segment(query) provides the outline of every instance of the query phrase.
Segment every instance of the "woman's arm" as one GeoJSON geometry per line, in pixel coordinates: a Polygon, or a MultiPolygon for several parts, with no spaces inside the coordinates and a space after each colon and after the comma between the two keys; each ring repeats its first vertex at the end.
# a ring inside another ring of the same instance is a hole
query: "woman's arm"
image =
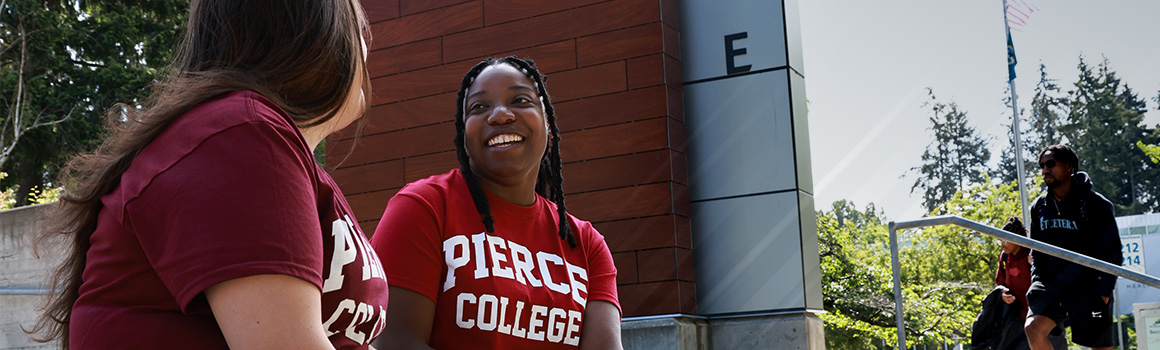
{"type": "Polygon", "coordinates": [[[428,344],[434,319],[435,307],[434,301],[419,293],[400,287],[390,286],[387,313],[387,325],[383,332],[373,343],[374,348],[385,350],[392,349],[432,349],[428,344]]]}
{"type": "Polygon", "coordinates": [[[609,302],[596,300],[587,302],[581,334],[580,346],[581,350],[611,349],[616,350],[624,349],[621,340],[620,315],[619,310],[615,305],[609,302]]]}
{"type": "Polygon", "coordinates": [[[228,344],[231,349],[335,349],[327,337],[321,323],[321,292],[315,285],[295,277],[284,275],[256,275],[224,281],[206,289],[205,295],[228,344]]]}

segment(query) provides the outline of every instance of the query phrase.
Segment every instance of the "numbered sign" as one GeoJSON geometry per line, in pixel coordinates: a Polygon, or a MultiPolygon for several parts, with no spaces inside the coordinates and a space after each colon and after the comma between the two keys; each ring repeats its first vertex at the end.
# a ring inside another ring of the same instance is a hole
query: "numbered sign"
{"type": "Polygon", "coordinates": [[[1141,235],[1125,235],[1121,237],[1121,246],[1123,258],[1122,267],[1141,273],[1145,273],[1145,263],[1144,252],[1141,235]]]}

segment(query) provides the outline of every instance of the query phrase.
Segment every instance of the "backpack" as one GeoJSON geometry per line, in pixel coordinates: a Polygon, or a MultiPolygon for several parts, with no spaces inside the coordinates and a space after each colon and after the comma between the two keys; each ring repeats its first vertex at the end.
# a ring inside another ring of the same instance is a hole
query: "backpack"
{"type": "Polygon", "coordinates": [[[996,286],[982,302],[982,309],[973,323],[971,337],[971,345],[974,350],[993,350],[1026,349],[1027,345],[1024,334],[1022,321],[1018,315],[1020,311],[1015,304],[1007,304],[1002,301],[1003,287],[996,286]]]}

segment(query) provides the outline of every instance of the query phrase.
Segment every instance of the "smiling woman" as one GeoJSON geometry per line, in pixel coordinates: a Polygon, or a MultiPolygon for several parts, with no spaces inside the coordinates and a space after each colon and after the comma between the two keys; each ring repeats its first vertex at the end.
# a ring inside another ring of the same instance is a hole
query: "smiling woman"
{"type": "Polygon", "coordinates": [[[528,348],[551,349],[620,349],[620,312],[615,282],[616,270],[604,238],[589,223],[567,214],[563,196],[559,139],[555,114],[541,74],[530,60],[508,57],[484,60],[465,74],[458,96],[455,141],[461,168],[406,185],[389,203],[371,241],[386,267],[391,296],[386,330],[375,345],[383,349],[528,348]]]}

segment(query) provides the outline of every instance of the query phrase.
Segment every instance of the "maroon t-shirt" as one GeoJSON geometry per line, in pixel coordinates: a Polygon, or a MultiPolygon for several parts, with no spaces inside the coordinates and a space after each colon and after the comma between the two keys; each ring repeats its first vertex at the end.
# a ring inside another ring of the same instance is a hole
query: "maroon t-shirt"
{"type": "Polygon", "coordinates": [[[318,166],[298,129],[279,107],[253,92],[233,92],[201,105],[181,116],[137,155],[116,189],[102,198],[103,205],[87,256],[80,295],[73,308],[69,342],[75,349],[227,349],[227,345],[203,293],[207,288],[223,281],[260,274],[279,274],[293,276],[312,283],[322,291],[322,313],[319,318],[337,349],[363,349],[386,326],[387,284],[379,259],[361,232],[349,206],[330,176],[318,166]]]}
{"type": "Polygon", "coordinates": [[[1022,316],[1026,317],[1028,303],[1026,296],[1031,283],[1031,265],[1029,261],[1029,249],[1025,248],[1021,248],[1013,255],[1005,253],[1001,253],[997,270],[994,280],[996,285],[1003,285],[1010,289],[1010,293],[1017,298],[1016,302],[1019,304],[1022,316]]]}

